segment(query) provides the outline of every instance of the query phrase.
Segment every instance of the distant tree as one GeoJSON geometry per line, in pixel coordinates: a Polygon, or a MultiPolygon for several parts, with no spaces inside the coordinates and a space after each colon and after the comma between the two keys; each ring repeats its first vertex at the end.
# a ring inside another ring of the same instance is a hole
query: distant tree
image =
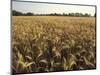
{"type": "Polygon", "coordinates": [[[24,15],[28,16],[33,16],[34,14],[30,12],[29,12],[24,15]]]}
{"type": "Polygon", "coordinates": [[[80,16],[80,13],[75,13],[75,16],[80,16]]]}
{"type": "MultiPolygon", "coordinates": [[[[44,14],[35,14],[31,12],[24,13],[14,10],[12,12],[13,17],[14,16],[66,16],[79,17],[90,17],[91,15],[87,13],[83,14],[84,13],[56,13],[44,14]]],[[[94,17],[96,17],[96,13],[95,12],[94,17]]]]}
{"type": "Polygon", "coordinates": [[[69,13],[68,16],[72,16],[72,13],[69,13]]]}
{"type": "Polygon", "coordinates": [[[67,13],[63,13],[62,16],[68,16],[68,14],[67,13]]]}
{"type": "Polygon", "coordinates": [[[96,17],[96,13],[95,12],[94,17],[96,17]]]}
{"type": "Polygon", "coordinates": [[[23,15],[23,13],[15,10],[13,10],[12,13],[13,16],[19,16],[23,15]]]}
{"type": "Polygon", "coordinates": [[[50,14],[46,14],[46,16],[61,16],[61,14],[56,13],[52,13],[50,14]]]}
{"type": "Polygon", "coordinates": [[[85,12],[84,17],[90,17],[91,15],[87,13],[86,14],[85,12]]]}

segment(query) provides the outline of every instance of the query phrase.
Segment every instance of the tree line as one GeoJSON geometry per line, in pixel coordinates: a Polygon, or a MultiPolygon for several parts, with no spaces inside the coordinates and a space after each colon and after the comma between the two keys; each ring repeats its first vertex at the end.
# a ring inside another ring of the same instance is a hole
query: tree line
{"type": "MultiPolygon", "coordinates": [[[[25,13],[14,10],[12,12],[13,17],[14,16],[69,16],[82,17],[91,17],[91,14],[85,13],[86,14],[80,13],[61,13],[63,14],[56,13],[44,14],[35,14],[31,12],[29,12],[25,13]]],[[[94,17],[96,17],[96,14],[94,14],[94,17]]]]}

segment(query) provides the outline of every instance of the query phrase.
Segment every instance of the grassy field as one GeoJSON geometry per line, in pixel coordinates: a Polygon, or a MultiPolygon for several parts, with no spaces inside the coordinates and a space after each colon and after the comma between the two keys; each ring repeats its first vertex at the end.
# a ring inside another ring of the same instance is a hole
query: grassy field
{"type": "Polygon", "coordinates": [[[13,73],[20,73],[39,72],[46,72],[59,71],[78,70],[91,69],[95,69],[96,67],[96,37],[96,33],[95,28],[96,30],[95,18],[93,17],[73,17],[55,16],[13,16],[12,19],[12,67],[13,73]]]}

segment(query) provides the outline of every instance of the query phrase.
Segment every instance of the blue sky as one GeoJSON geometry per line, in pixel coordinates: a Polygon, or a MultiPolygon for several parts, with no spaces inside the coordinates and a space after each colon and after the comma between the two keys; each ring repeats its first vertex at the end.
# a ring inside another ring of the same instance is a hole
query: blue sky
{"type": "Polygon", "coordinates": [[[56,4],[51,4],[41,3],[27,2],[21,2],[13,1],[12,4],[12,9],[15,10],[23,12],[23,13],[30,12],[37,14],[42,14],[57,13],[74,13],[78,12],[79,13],[84,13],[82,14],[86,13],[91,14],[93,16],[95,12],[95,7],[93,6],[84,6],[74,5],[70,5],[56,4]]]}

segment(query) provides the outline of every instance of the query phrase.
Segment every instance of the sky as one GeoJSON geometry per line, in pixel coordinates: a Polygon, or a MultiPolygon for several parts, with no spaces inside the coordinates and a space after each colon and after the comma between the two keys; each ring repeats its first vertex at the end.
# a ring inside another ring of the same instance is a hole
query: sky
{"type": "Polygon", "coordinates": [[[31,12],[35,14],[43,14],[58,13],[62,13],[60,14],[65,13],[83,13],[83,14],[87,13],[92,15],[92,17],[95,13],[95,7],[93,6],[87,6],[73,5],[69,5],[65,4],[67,5],[61,4],[51,4],[43,3],[29,2],[23,2],[13,1],[12,4],[12,9],[15,10],[19,11],[24,13],[31,12]]]}

